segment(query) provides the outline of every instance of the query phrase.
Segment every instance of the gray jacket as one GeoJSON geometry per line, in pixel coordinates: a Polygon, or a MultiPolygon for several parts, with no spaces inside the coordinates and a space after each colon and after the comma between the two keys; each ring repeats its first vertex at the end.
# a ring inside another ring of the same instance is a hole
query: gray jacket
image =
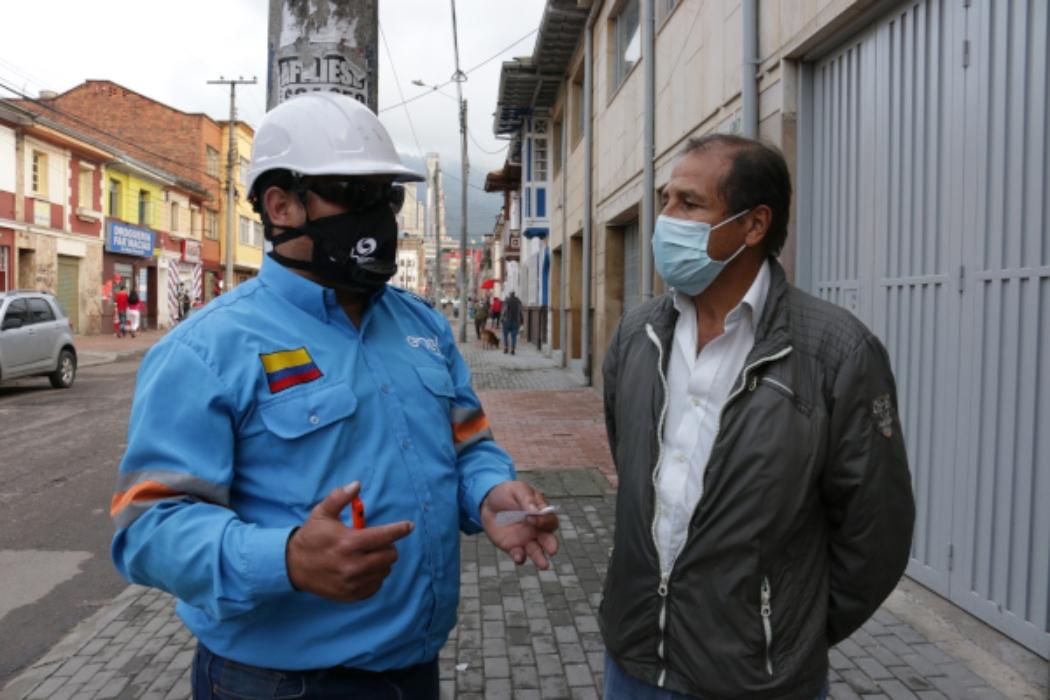
{"type": "Polygon", "coordinates": [[[769,295],[755,332],[755,343],[725,405],[704,477],[703,495],[691,519],[686,540],[666,580],[662,579],[654,532],[656,476],[666,399],[666,374],[677,314],[670,294],[652,300],[624,315],[610,344],[604,365],[606,423],[619,479],[616,528],[600,613],[600,626],[608,651],[628,673],[649,683],[706,699],[816,698],[827,674],[827,649],[856,630],[892,591],[908,561],[914,516],[911,482],[897,410],[896,388],[887,353],[876,337],[850,313],[790,286],[780,265],[772,259],[769,295]]]}

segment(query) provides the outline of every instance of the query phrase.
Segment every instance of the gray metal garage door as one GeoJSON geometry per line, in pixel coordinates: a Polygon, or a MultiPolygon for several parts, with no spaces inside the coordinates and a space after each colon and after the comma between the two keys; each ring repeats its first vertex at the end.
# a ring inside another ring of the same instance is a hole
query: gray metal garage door
{"type": "Polygon", "coordinates": [[[63,311],[69,319],[75,331],[79,333],[79,258],[59,255],[58,259],[57,292],[56,297],[63,311]]]}
{"type": "Polygon", "coordinates": [[[1001,0],[971,3],[948,0],[911,2],[806,71],[803,143],[801,190],[799,279],[822,297],[851,309],[883,339],[893,359],[919,511],[908,574],[1043,655],[1050,656],[1050,430],[1050,182],[1048,10],[1046,0],[1001,0]]]}

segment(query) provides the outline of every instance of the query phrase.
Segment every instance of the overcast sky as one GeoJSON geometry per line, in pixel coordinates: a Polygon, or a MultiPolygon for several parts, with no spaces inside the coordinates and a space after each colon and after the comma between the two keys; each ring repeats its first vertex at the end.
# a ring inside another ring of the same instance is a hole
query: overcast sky
{"type": "MultiPolygon", "coordinates": [[[[0,81],[34,96],[43,88],[62,92],[88,79],[108,79],[187,112],[202,111],[219,120],[228,118],[229,88],[205,84],[208,79],[258,76],[259,85],[238,88],[238,116],[256,127],[265,111],[266,48],[269,0],[178,0],[164,3],[153,0],[5,0],[0,28],[0,81]]],[[[441,89],[447,96],[410,84],[417,79],[431,85],[446,82],[454,72],[451,11],[447,0],[380,0],[380,27],[385,34],[390,53],[380,40],[380,117],[402,153],[438,151],[446,163],[459,160],[459,138],[454,84],[441,89]],[[418,148],[404,108],[386,109],[400,102],[395,74],[407,99],[428,91],[432,93],[407,105],[418,139],[418,148]]],[[[461,64],[464,71],[485,61],[538,27],[546,0],[456,0],[461,64]]],[[[470,179],[478,183],[480,172],[501,167],[506,143],[492,136],[492,120],[502,60],[531,54],[536,34],[531,33],[507,52],[470,74],[463,91],[468,102],[470,179]]],[[[470,197],[493,197],[472,189],[470,197]]]]}

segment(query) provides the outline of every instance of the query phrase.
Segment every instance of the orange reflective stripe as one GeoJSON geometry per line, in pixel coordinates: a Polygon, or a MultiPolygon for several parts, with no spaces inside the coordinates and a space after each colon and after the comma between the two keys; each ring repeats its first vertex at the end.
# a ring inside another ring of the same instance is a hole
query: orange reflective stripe
{"type": "Polygon", "coordinates": [[[136,502],[160,500],[184,495],[183,493],[157,481],[144,481],[136,484],[126,491],[117,493],[112,497],[110,514],[112,518],[130,505],[136,502]]]}
{"type": "Polygon", "coordinates": [[[455,443],[463,443],[479,433],[489,429],[489,422],[487,418],[484,414],[480,414],[475,417],[462,423],[453,423],[453,434],[455,443]]]}

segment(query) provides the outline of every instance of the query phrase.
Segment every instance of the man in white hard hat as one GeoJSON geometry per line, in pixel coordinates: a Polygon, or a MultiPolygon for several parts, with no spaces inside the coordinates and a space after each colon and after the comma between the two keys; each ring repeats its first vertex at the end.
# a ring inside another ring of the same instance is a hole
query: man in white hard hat
{"type": "Polygon", "coordinates": [[[273,248],[258,277],[225,294],[178,326],[149,352],[140,369],[124,458],[111,511],[117,529],[111,552],[118,570],[131,581],[164,589],[179,598],[177,612],[199,641],[193,672],[194,697],[438,697],[437,655],[455,622],[459,583],[459,531],[484,532],[520,565],[530,558],[541,569],[556,550],[556,515],[531,515],[513,524],[497,525],[496,512],[511,510],[536,513],[546,505],[541,494],[515,478],[511,459],[495,442],[446,319],[416,296],[386,284],[396,269],[396,214],[404,198],[400,183],[423,179],[401,164],[390,138],[373,113],[355,100],[331,93],[314,93],[287,100],[265,116],[256,135],[247,188],[273,248]]]}

